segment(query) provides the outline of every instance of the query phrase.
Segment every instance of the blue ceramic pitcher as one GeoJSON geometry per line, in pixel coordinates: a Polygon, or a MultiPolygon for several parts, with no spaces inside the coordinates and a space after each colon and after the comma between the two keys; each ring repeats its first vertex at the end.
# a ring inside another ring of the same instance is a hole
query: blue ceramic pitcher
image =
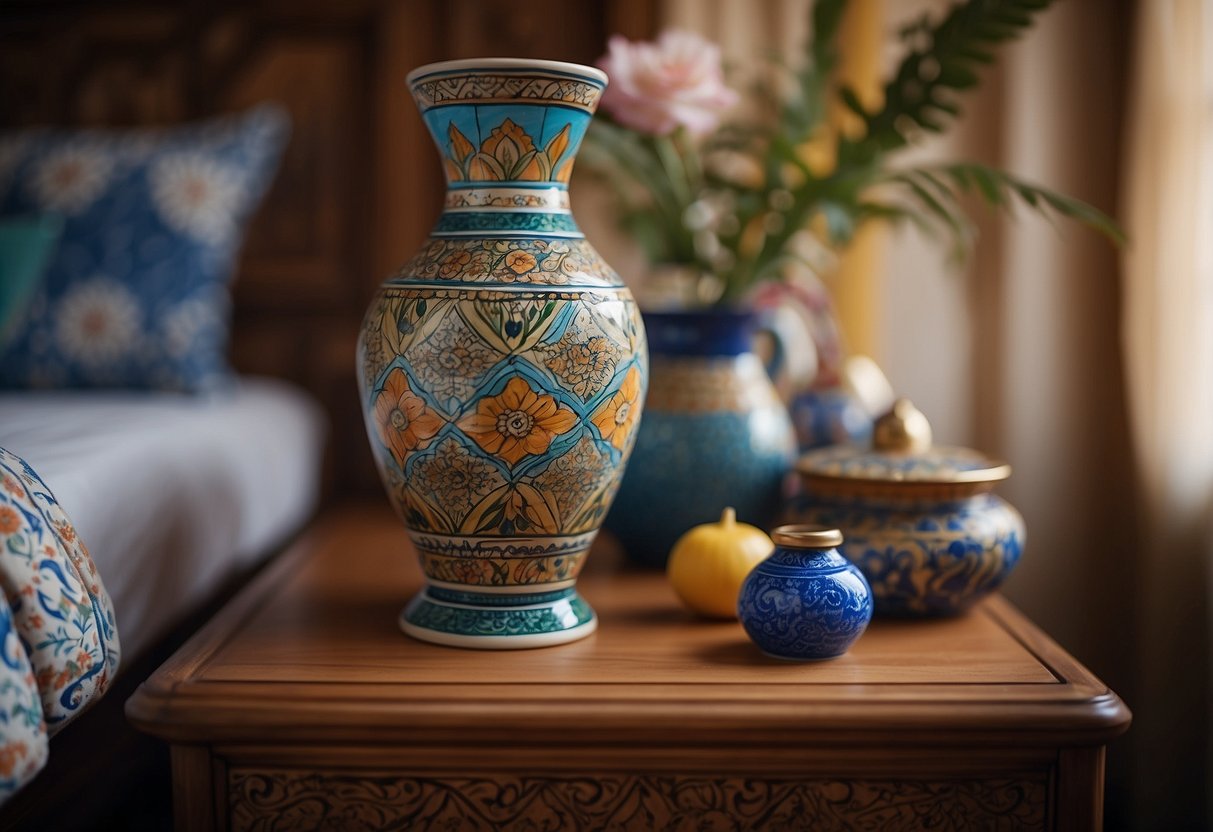
{"type": "Polygon", "coordinates": [[[755,313],[738,311],[644,313],[648,337],[651,379],[633,456],[606,525],[619,537],[630,559],[645,566],[663,567],[675,540],[691,527],[716,520],[726,506],[733,506],[740,521],[767,527],[778,511],[783,481],[795,459],[796,438],[788,412],[751,344],[759,323],[755,313]]]}

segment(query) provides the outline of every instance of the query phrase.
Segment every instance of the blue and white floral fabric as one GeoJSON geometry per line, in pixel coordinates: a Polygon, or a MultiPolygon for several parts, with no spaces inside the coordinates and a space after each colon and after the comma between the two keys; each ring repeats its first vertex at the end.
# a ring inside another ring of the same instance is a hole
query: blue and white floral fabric
{"type": "Polygon", "coordinates": [[[0,639],[0,803],[34,777],[47,757],[47,740],[105,692],[116,673],[121,653],[113,608],[88,551],[48,487],[24,461],[0,447],[0,639]]]}
{"type": "Polygon", "coordinates": [[[21,326],[0,355],[0,387],[117,387],[196,391],[211,389],[227,379],[226,352],[229,311],[228,285],[246,222],[270,183],[287,136],[287,118],[279,108],[266,104],[238,116],[160,130],[32,130],[0,135],[0,215],[57,213],[64,219],[63,234],[21,326]]]}
{"type": "Polygon", "coordinates": [[[35,676],[15,626],[12,611],[7,602],[0,601],[0,707],[0,804],[35,777],[45,764],[49,753],[48,735],[35,676]]]}

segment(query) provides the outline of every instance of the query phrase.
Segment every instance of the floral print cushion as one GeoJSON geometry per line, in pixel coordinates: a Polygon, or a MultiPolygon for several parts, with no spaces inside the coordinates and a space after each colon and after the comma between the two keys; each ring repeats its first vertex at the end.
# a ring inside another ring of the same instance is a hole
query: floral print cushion
{"type": "Polygon", "coordinates": [[[63,234],[23,319],[0,354],[0,387],[114,387],[200,391],[220,386],[228,377],[225,359],[229,311],[228,284],[245,225],[271,180],[287,135],[286,116],[276,107],[265,105],[238,116],[161,130],[32,130],[0,135],[0,215],[57,214],[63,218],[63,234]]]}
{"type": "Polygon", "coordinates": [[[0,798],[5,794],[7,778],[15,777],[13,789],[20,785],[19,774],[44,755],[34,730],[54,734],[105,692],[117,671],[120,649],[113,607],[87,550],[48,487],[24,461],[0,447],[0,585],[5,603],[0,610],[0,636],[3,650],[0,677],[0,798]]]}
{"type": "Polygon", "coordinates": [[[41,769],[48,757],[48,735],[35,676],[14,624],[13,613],[7,602],[0,596],[0,803],[4,802],[34,777],[41,769]]]}

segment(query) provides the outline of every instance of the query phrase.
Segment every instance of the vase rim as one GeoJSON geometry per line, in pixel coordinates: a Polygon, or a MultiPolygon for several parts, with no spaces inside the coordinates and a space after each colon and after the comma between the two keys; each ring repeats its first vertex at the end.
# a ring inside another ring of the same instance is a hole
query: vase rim
{"type": "Polygon", "coordinates": [[[595,67],[576,63],[543,59],[499,57],[486,57],[449,60],[431,63],[414,68],[406,75],[406,83],[412,85],[422,78],[441,73],[471,70],[542,70],[562,73],[598,83],[605,88],[608,82],[608,76],[604,71],[595,67]]]}

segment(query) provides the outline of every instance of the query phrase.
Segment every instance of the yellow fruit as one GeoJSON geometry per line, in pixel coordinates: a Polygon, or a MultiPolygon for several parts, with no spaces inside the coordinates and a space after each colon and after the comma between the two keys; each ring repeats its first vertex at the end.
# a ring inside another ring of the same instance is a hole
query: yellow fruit
{"type": "Polygon", "coordinates": [[[675,544],[668,560],[667,573],[669,581],[683,602],[693,610],[705,616],[727,618],[737,618],[737,601],[742,583],[753,568],[771,554],[775,545],[762,530],[750,525],[737,522],[734,509],[728,506],[723,512],[719,522],[696,526],[681,536],[675,544]]]}

